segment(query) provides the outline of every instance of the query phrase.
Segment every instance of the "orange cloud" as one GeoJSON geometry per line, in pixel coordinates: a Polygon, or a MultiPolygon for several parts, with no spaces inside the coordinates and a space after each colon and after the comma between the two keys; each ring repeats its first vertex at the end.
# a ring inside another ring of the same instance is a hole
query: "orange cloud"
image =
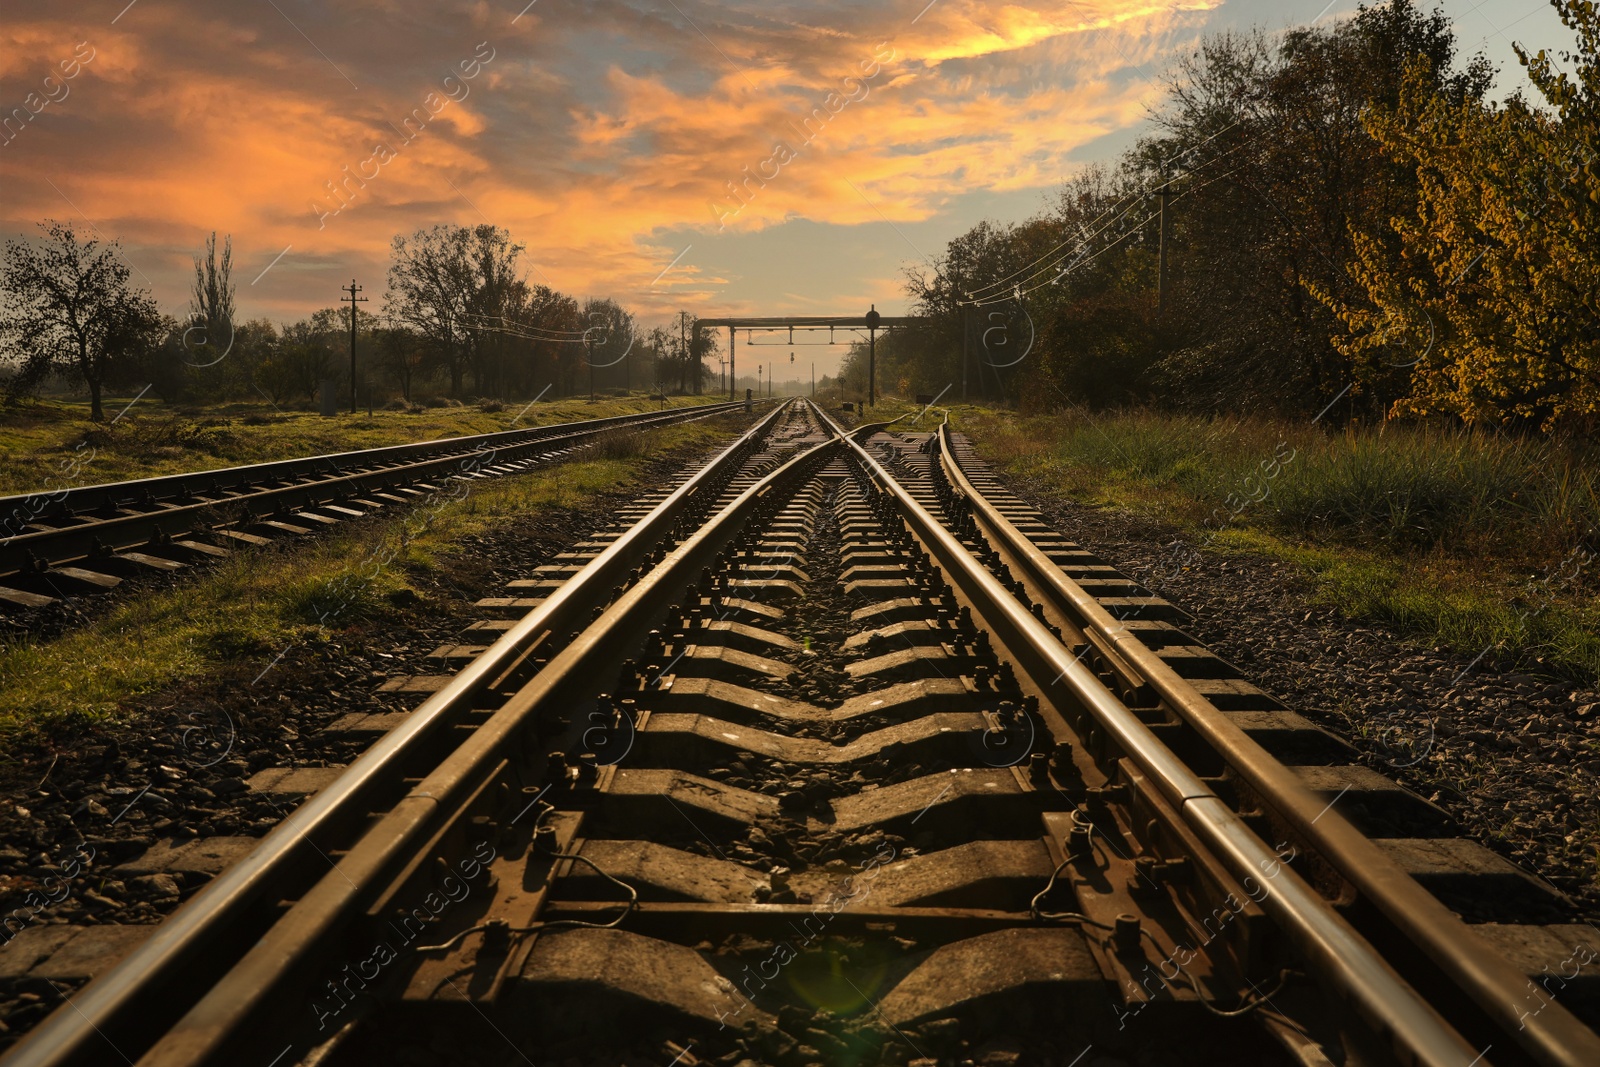
{"type": "MultiPolygon", "coordinates": [[[[610,0],[580,10],[540,4],[522,16],[490,4],[383,0],[280,14],[177,0],[143,0],[116,24],[83,31],[98,51],[69,95],[0,152],[4,228],[15,236],[43,217],[84,218],[123,244],[171,311],[183,306],[189,258],[212,229],[234,234],[241,308],[288,318],[331,303],[353,272],[378,295],[393,235],[442,222],[503,224],[525,245],[533,279],[581,296],[613,295],[647,318],[693,303],[716,303],[742,272],[736,261],[701,260],[732,234],[780,257],[789,220],[849,226],[936,219],[971,193],[1048,189],[1070,173],[1072,153],[1142,119],[1164,51],[1191,35],[1220,0],[987,3],[942,0],[913,22],[841,3],[749,9],[685,5],[692,27],[674,9],[610,0]],[[483,41],[494,53],[459,99],[445,99],[445,85],[483,41]],[[447,101],[418,131],[405,123],[432,94],[447,101]],[[862,67],[884,41],[895,53],[870,79],[862,67]],[[781,143],[792,157],[775,169],[767,162],[781,143]],[[291,250],[252,286],[252,278],[286,248],[291,250]],[[661,275],[687,243],[696,251],[661,275]]],[[[42,8],[4,30],[0,108],[81,38],[42,8]]],[[[885,299],[899,281],[881,270],[869,277],[840,276],[839,287],[885,299]]],[[[792,286],[777,305],[815,307],[792,286]]]]}

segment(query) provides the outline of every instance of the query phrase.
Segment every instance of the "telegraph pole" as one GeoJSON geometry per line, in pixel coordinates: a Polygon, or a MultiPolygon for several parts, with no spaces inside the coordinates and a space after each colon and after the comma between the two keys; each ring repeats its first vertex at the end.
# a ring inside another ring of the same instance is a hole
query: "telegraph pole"
{"type": "Polygon", "coordinates": [[[881,317],[876,311],[874,303],[865,317],[869,332],[868,406],[875,407],[875,333],[881,317]]]}
{"type": "Polygon", "coordinates": [[[1168,254],[1169,232],[1168,203],[1171,197],[1179,194],[1180,190],[1173,189],[1169,183],[1158,189],[1155,194],[1160,199],[1159,217],[1158,308],[1158,316],[1164,316],[1166,309],[1168,286],[1168,254]]]}
{"type": "Polygon", "coordinates": [[[593,360],[593,340],[590,332],[586,330],[584,336],[584,344],[589,372],[589,399],[591,403],[595,400],[595,366],[593,360]]]}
{"type": "Polygon", "coordinates": [[[686,312],[678,312],[678,347],[683,353],[683,377],[678,380],[678,386],[684,386],[683,378],[688,378],[690,371],[690,339],[688,339],[688,321],[691,315],[686,312]]]}
{"type": "Polygon", "coordinates": [[[350,411],[352,415],[356,414],[357,407],[356,360],[356,303],[367,302],[367,298],[356,296],[364,287],[356,286],[354,277],[350,286],[341,288],[341,292],[347,292],[350,296],[341,298],[341,302],[347,301],[351,304],[350,325],[350,411]]]}
{"type": "Polygon", "coordinates": [[[972,308],[961,305],[963,326],[962,349],[962,401],[966,404],[968,397],[969,367],[969,361],[971,330],[971,318],[972,308]]]}

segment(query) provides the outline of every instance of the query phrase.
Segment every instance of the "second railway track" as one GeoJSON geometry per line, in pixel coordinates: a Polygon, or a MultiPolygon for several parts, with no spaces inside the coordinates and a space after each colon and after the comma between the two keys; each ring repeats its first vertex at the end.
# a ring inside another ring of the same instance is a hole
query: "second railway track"
{"type": "Polygon", "coordinates": [[[723,403],[274,461],[237,467],[0,497],[0,611],[28,611],[46,607],[59,598],[112,590],[127,576],[168,572],[223,557],[232,549],[262,545],[275,538],[302,536],[323,527],[389,507],[406,505],[457,481],[521,472],[540,462],[560,458],[607,434],[666,426],[742,410],[743,404],[723,403]]]}
{"type": "Polygon", "coordinates": [[[64,1004],[4,1060],[5,1067],[351,1064],[1014,1064],[1252,1063],[1595,1064],[1600,1037],[1568,1007],[1587,1005],[1576,974],[1600,959],[1600,940],[1550,888],[1450,833],[1438,809],[1354,763],[1347,745],[1281,706],[1183,633],[1178,612],[1048,527],[1001,488],[958,436],[863,428],[854,440],[808,404],[782,407],[540,596],[508,603],[498,638],[128,956],[64,1004]],[[1570,992],[1543,977],[1582,955],[1570,992]]]}

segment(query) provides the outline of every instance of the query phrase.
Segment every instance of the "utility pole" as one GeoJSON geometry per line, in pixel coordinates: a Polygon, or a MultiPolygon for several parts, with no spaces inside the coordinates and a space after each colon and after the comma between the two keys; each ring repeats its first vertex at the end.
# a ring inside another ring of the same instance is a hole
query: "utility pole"
{"type": "Polygon", "coordinates": [[[1164,316],[1166,309],[1168,286],[1168,238],[1169,232],[1168,203],[1170,198],[1181,191],[1172,188],[1170,184],[1165,184],[1154,193],[1160,200],[1159,220],[1158,283],[1158,316],[1164,316]]]}
{"type": "Polygon", "coordinates": [[[683,361],[683,371],[680,377],[680,389],[686,385],[685,380],[687,376],[690,359],[689,347],[686,335],[686,312],[680,310],[680,350],[683,361]]]}
{"type": "Polygon", "coordinates": [[[593,341],[591,333],[586,330],[584,334],[584,344],[589,372],[589,399],[592,403],[595,399],[595,367],[592,355],[593,347],[593,341]]]}
{"type": "Polygon", "coordinates": [[[350,286],[341,288],[341,292],[347,292],[350,296],[341,298],[341,302],[347,301],[351,304],[350,325],[350,411],[353,416],[357,411],[356,346],[356,303],[367,302],[367,298],[356,296],[364,287],[356,286],[354,277],[350,286]]]}
{"type": "Polygon", "coordinates": [[[869,332],[868,406],[875,407],[875,333],[881,317],[876,311],[874,303],[865,317],[869,332]]]}
{"type": "Polygon", "coordinates": [[[962,301],[964,294],[960,272],[956,270],[951,277],[952,291],[952,298],[961,315],[962,321],[961,360],[962,390],[961,397],[964,404],[968,400],[969,355],[971,328],[971,309],[962,301]]]}
{"type": "Polygon", "coordinates": [[[736,336],[736,328],[729,325],[729,352],[728,356],[726,380],[729,402],[734,402],[734,394],[736,373],[735,360],[736,336]]]}

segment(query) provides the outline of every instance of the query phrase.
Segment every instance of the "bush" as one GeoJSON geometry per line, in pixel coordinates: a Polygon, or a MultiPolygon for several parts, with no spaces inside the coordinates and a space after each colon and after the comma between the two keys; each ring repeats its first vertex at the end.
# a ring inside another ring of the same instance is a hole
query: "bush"
{"type": "Polygon", "coordinates": [[[1389,433],[1351,432],[1332,440],[1309,456],[1298,477],[1286,479],[1275,500],[1280,521],[1297,529],[1320,529],[1419,546],[1464,542],[1475,531],[1490,529],[1509,520],[1538,523],[1545,517],[1528,511],[1527,495],[1543,477],[1542,448],[1524,448],[1480,435],[1420,428],[1389,433]]]}
{"type": "Polygon", "coordinates": [[[383,589],[354,571],[331,576],[311,578],[289,584],[279,595],[287,616],[299,622],[336,628],[373,619],[384,614],[388,606],[383,589]]]}
{"type": "Polygon", "coordinates": [[[1238,510],[1237,521],[1355,542],[1376,541],[1415,548],[1508,549],[1531,554],[1565,553],[1578,541],[1600,539],[1600,480],[1591,446],[1499,435],[1493,432],[1393,422],[1379,428],[1356,427],[1331,437],[1305,422],[1187,416],[1127,411],[1096,415],[1074,412],[990,433],[988,450],[1002,461],[1063,465],[1102,480],[1107,473],[1126,482],[1181,491],[1216,522],[1238,510]],[[1040,452],[1041,438],[1051,446],[1040,452]]]}
{"type": "Polygon", "coordinates": [[[506,406],[504,402],[497,399],[487,398],[480,398],[477,402],[478,409],[485,413],[495,413],[504,411],[506,406]]]}
{"type": "Polygon", "coordinates": [[[218,456],[223,455],[237,440],[227,420],[207,419],[199,421],[172,416],[161,418],[143,418],[133,417],[92,427],[85,432],[83,441],[97,448],[111,450],[127,456],[152,456],[173,457],[185,450],[199,451],[218,456]]]}
{"type": "Polygon", "coordinates": [[[598,435],[593,445],[593,453],[596,458],[612,460],[629,459],[643,455],[646,450],[643,436],[638,430],[612,429],[598,435]]]}

